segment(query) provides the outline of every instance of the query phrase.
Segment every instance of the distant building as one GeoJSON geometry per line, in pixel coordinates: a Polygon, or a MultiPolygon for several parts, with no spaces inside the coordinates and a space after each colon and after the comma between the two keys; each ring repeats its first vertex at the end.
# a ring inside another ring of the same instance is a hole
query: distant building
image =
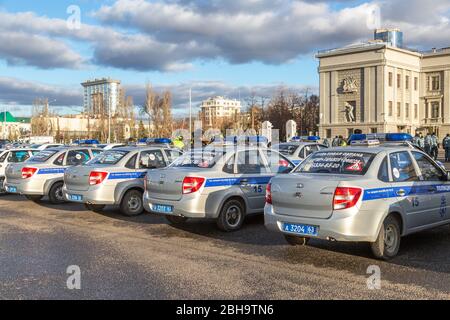
{"type": "Polygon", "coordinates": [[[108,115],[109,111],[113,115],[116,113],[120,99],[121,88],[120,86],[121,82],[119,80],[115,80],[108,78],[89,80],[81,84],[84,89],[84,98],[83,103],[85,112],[95,117],[103,115],[108,115]]]}
{"type": "Polygon", "coordinates": [[[388,44],[393,47],[403,48],[403,32],[402,32],[398,29],[376,29],[374,33],[374,39],[388,44]]]}
{"type": "Polygon", "coordinates": [[[203,129],[216,128],[222,124],[223,122],[228,120],[231,121],[238,119],[241,111],[241,105],[240,101],[236,100],[231,100],[220,96],[216,96],[208,99],[202,102],[200,116],[202,121],[203,129]]]}
{"type": "Polygon", "coordinates": [[[356,130],[366,133],[387,132],[407,132],[413,134],[417,132],[436,132],[441,137],[450,132],[450,47],[428,52],[418,52],[392,45],[390,41],[374,42],[318,52],[320,81],[320,135],[329,138],[338,135],[349,136],[356,130]]]}
{"type": "Polygon", "coordinates": [[[0,112],[0,138],[5,139],[16,139],[30,134],[31,130],[31,125],[30,118],[15,117],[9,112],[0,112]]]}

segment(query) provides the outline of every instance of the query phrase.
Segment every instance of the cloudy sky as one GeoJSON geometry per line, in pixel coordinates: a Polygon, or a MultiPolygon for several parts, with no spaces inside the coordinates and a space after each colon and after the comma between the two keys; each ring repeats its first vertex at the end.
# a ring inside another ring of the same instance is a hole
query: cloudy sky
{"type": "Polygon", "coordinates": [[[317,63],[313,55],[319,50],[342,46],[371,39],[374,27],[400,27],[404,32],[407,46],[422,49],[450,46],[450,0],[328,1],[298,0],[60,0],[0,0],[0,107],[5,106],[15,114],[30,114],[30,103],[37,97],[48,97],[58,112],[67,113],[81,110],[82,94],[80,83],[87,79],[109,76],[121,80],[128,93],[133,96],[136,104],[142,103],[145,83],[149,82],[159,89],[173,90],[176,113],[183,114],[186,110],[189,87],[193,88],[194,102],[211,95],[225,95],[231,98],[244,98],[251,92],[268,95],[281,86],[300,91],[306,88],[314,92],[318,86],[317,63]],[[77,18],[78,8],[81,24],[77,18]]]}

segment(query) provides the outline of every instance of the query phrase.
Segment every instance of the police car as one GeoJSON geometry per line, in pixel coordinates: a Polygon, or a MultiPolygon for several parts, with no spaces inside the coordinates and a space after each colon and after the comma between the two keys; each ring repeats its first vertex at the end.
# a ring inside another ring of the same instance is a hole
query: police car
{"type": "Polygon", "coordinates": [[[20,163],[26,161],[36,153],[40,151],[36,150],[30,149],[11,149],[9,150],[0,150],[0,192],[4,192],[5,172],[7,166],[11,163],[20,163]]]}
{"type": "Polygon", "coordinates": [[[63,192],[66,200],[73,202],[84,203],[87,209],[96,212],[103,210],[106,205],[119,205],[122,213],[127,216],[135,216],[140,214],[144,211],[142,197],[144,189],[144,178],[148,169],[156,169],[165,167],[181,155],[181,151],[176,149],[153,147],[124,147],[107,151],[92,160],[85,165],[70,168],[66,170],[64,177],[64,185],[63,192]]]}
{"type": "Polygon", "coordinates": [[[103,151],[100,149],[85,147],[64,147],[60,148],[55,148],[47,149],[38,153],[25,162],[21,163],[11,164],[6,168],[6,179],[5,188],[7,192],[26,196],[30,200],[35,201],[39,201],[45,196],[49,197],[51,203],[55,204],[64,202],[62,190],[64,173],[67,168],[73,166],[82,165],[103,151]]]}
{"type": "Polygon", "coordinates": [[[436,162],[423,152],[409,147],[382,145],[369,141],[364,146],[360,144],[345,148],[334,148],[317,152],[309,157],[290,174],[275,177],[267,187],[265,213],[265,225],[270,230],[283,233],[290,244],[306,244],[310,238],[324,239],[334,241],[369,242],[374,256],[381,259],[390,259],[397,255],[402,236],[450,223],[450,176],[436,162]]]}
{"type": "Polygon", "coordinates": [[[176,224],[184,222],[189,218],[211,218],[216,219],[218,227],[224,231],[232,231],[240,229],[247,214],[262,213],[264,206],[264,197],[266,185],[273,176],[279,173],[289,172],[295,167],[288,159],[274,150],[249,146],[227,146],[223,148],[194,149],[179,158],[167,168],[148,172],[146,180],[146,189],[144,195],[144,205],[147,211],[165,215],[169,222],[176,224]]]}
{"type": "Polygon", "coordinates": [[[63,147],[63,144],[50,143],[46,143],[44,144],[34,144],[30,146],[31,149],[35,149],[41,151],[51,148],[54,148],[63,147]]]}
{"type": "Polygon", "coordinates": [[[292,161],[295,165],[299,164],[311,154],[315,152],[321,150],[329,148],[323,144],[319,144],[318,142],[320,138],[315,136],[311,136],[309,137],[294,137],[290,142],[282,143],[272,146],[273,149],[278,151],[292,161]]]}

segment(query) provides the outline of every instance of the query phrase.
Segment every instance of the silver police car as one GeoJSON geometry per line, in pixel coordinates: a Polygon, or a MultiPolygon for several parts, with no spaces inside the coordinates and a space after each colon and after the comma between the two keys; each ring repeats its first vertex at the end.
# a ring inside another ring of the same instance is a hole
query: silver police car
{"type": "Polygon", "coordinates": [[[65,202],[62,191],[63,185],[63,178],[65,170],[72,166],[82,165],[103,151],[100,149],[85,147],[62,147],[60,148],[52,148],[41,151],[23,163],[9,164],[6,170],[6,180],[5,187],[7,192],[26,196],[29,200],[36,201],[40,201],[44,196],[48,196],[51,203],[55,204],[65,202]]]}
{"type": "Polygon", "coordinates": [[[38,150],[28,149],[12,149],[8,150],[0,150],[0,194],[6,190],[4,188],[6,168],[10,163],[19,163],[23,162],[27,160],[35,154],[39,152],[38,150]]]}
{"type": "Polygon", "coordinates": [[[168,148],[152,147],[144,147],[140,148],[132,147],[123,147],[106,151],[86,164],[86,165],[74,167],[67,169],[64,176],[64,185],[63,192],[66,200],[73,202],[84,203],[87,209],[96,212],[103,210],[106,205],[119,205],[122,213],[127,216],[136,216],[142,214],[144,210],[143,205],[144,178],[148,169],[156,169],[165,167],[182,154],[180,150],[168,148]]]}
{"type": "Polygon", "coordinates": [[[397,255],[401,237],[416,232],[450,223],[450,185],[449,176],[439,165],[423,152],[411,148],[392,145],[379,145],[368,143],[373,146],[356,146],[323,150],[315,153],[308,158],[290,174],[275,177],[267,187],[265,213],[265,225],[270,230],[283,233],[290,244],[305,244],[311,238],[339,241],[369,242],[376,258],[389,259],[397,255]]]}
{"type": "Polygon", "coordinates": [[[295,165],[299,164],[310,155],[315,152],[321,150],[329,148],[322,144],[316,142],[304,141],[294,141],[292,142],[281,143],[273,146],[272,148],[278,151],[292,161],[295,165]]]}
{"type": "Polygon", "coordinates": [[[295,167],[287,158],[277,152],[270,149],[253,147],[226,147],[225,148],[192,150],[179,158],[168,168],[150,171],[147,175],[146,182],[146,190],[144,194],[144,205],[147,211],[165,215],[170,223],[181,223],[190,218],[209,218],[216,219],[218,227],[224,231],[232,231],[240,229],[247,214],[262,213],[264,206],[265,188],[270,179],[278,173],[289,172],[295,167]]]}

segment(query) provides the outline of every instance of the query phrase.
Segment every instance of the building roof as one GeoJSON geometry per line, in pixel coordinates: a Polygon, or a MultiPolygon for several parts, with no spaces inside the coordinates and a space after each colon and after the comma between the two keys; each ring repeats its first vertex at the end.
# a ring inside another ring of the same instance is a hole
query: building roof
{"type": "Polygon", "coordinates": [[[0,112],[0,122],[17,122],[17,119],[9,112],[0,112]]]}

